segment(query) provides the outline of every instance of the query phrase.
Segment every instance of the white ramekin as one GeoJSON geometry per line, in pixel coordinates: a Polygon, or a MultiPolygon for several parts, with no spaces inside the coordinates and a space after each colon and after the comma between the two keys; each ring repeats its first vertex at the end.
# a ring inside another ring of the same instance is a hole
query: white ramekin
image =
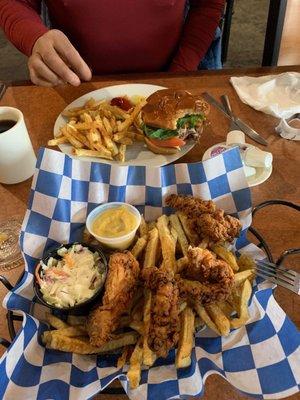
{"type": "Polygon", "coordinates": [[[107,203],[97,206],[94,210],[90,212],[87,218],[86,226],[91,235],[97,239],[100,243],[107,247],[114,249],[124,250],[128,248],[132,242],[134,238],[141,221],[141,216],[138,210],[133,206],[127,203],[119,202],[110,202],[112,203],[107,203]],[[128,208],[128,210],[136,216],[136,225],[134,229],[127,234],[116,238],[111,238],[99,236],[93,232],[92,226],[96,218],[102,213],[108,209],[120,207],[120,206],[124,206],[128,208]]]}

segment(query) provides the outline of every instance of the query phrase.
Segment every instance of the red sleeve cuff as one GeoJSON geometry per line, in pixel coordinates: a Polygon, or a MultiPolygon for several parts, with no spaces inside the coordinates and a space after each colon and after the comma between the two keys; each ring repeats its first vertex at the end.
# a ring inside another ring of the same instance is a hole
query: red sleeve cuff
{"type": "Polygon", "coordinates": [[[14,42],[18,44],[18,49],[23,53],[29,57],[32,53],[32,49],[37,39],[49,30],[48,28],[41,23],[29,21],[31,22],[27,24],[25,29],[24,25],[24,21],[22,21],[22,29],[18,29],[17,23],[14,27],[14,32],[18,32],[17,36],[20,38],[14,38],[14,42]]]}

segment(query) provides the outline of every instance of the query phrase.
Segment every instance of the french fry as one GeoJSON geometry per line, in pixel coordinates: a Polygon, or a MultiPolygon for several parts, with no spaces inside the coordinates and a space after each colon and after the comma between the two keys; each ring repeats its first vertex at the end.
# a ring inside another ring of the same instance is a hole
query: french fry
{"type": "Polygon", "coordinates": [[[179,304],[179,313],[183,312],[186,307],[187,307],[187,303],[185,301],[179,304]]]}
{"type": "Polygon", "coordinates": [[[137,343],[133,352],[130,358],[130,365],[129,369],[127,373],[127,376],[129,380],[129,384],[131,389],[134,389],[138,387],[140,382],[141,376],[141,369],[143,354],[143,349],[141,345],[141,337],[140,339],[137,343]]]}
{"type": "Polygon", "coordinates": [[[229,320],[219,307],[215,304],[209,304],[205,306],[206,311],[207,311],[211,318],[214,322],[222,336],[226,336],[229,334],[230,330],[230,322],[229,320]]]}
{"type": "Polygon", "coordinates": [[[141,222],[139,228],[139,234],[141,237],[149,235],[148,234],[148,226],[144,218],[144,216],[141,216],[141,222]]]}
{"type": "Polygon", "coordinates": [[[119,369],[123,368],[126,363],[129,352],[130,347],[129,346],[125,346],[123,350],[121,355],[118,359],[117,364],[117,368],[119,369]]]}
{"type": "Polygon", "coordinates": [[[204,321],[198,316],[196,317],[195,318],[195,330],[196,332],[201,330],[205,325],[204,321]]]}
{"type": "Polygon", "coordinates": [[[230,320],[230,326],[235,329],[236,329],[246,324],[246,323],[249,318],[248,303],[251,296],[252,290],[252,286],[249,280],[247,278],[243,284],[241,289],[239,305],[237,310],[238,314],[238,318],[234,318],[230,320]]]}
{"type": "Polygon", "coordinates": [[[172,226],[171,229],[171,236],[172,236],[175,248],[176,248],[177,244],[178,236],[177,232],[172,226]]]}
{"type": "Polygon", "coordinates": [[[154,364],[156,357],[155,353],[149,348],[148,343],[149,330],[150,326],[151,314],[151,308],[152,294],[150,290],[145,288],[144,292],[144,296],[145,300],[144,299],[143,321],[143,325],[144,329],[143,336],[143,363],[147,366],[151,366],[154,364]]]}
{"type": "Polygon", "coordinates": [[[87,321],[87,317],[85,316],[68,315],[67,320],[68,324],[71,326],[85,325],[86,321],[87,321]]]}
{"type": "Polygon", "coordinates": [[[162,250],[162,254],[163,258],[164,268],[174,273],[176,272],[176,268],[175,247],[174,242],[169,230],[168,225],[168,219],[166,215],[163,215],[158,218],[157,222],[157,226],[162,250]]]}
{"type": "Polygon", "coordinates": [[[192,245],[196,245],[198,242],[198,235],[193,232],[190,228],[188,223],[188,219],[184,214],[180,212],[176,212],[177,217],[178,216],[184,231],[189,241],[192,245]]]}
{"type": "Polygon", "coordinates": [[[213,252],[219,256],[222,259],[228,263],[234,272],[238,271],[239,269],[236,259],[232,252],[231,252],[224,247],[225,246],[220,245],[216,244],[218,245],[213,245],[212,248],[213,252]]]}
{"type": "Polygon", "coordinates": [[[220,302],[217,304],[218,306],[226,316],[228,318],[230,317],[234,310],[234,308],[231,304],[226,301],[222,302],[220,302]]]}
{"type": "Polygon", "coordinates": [[[138,322],[142,321],[143,317],[144,302],[138,301],[132,309],[131,313],[131,317],[132,321],[138,321],[138,322]]]}
{"type": "Polygon", "coordinates": [[[137,260],[141,254],[146,246],[147,242],[147,236],[145,236],[138,238],[138,239],[131,251],[132,254],[137,260]]]}
{"type": "Polygon", "coordinates": [[[87,332],[85,326],[81,325],[77,325],[79,326],[71,326],[64,328],[56,330],[55,333],[59,334],[63,336],[70,337],[74,337],[83,336],[87,334],[87,332]]]}
{"type": "Polygon", "coordinates": [[[61,329],[68,328],[70,325],[67,323],[63,321],[57,317],[49,313],[46,313],[46,322],[50,324],[53,328],[57,329],[61,329]]]}
{"type": "Polygon", "coordinates": [[[71,352],[79,354],[92,354],[105,353],[109,351],[115,350],[124,346],[129,345],[135,344],[139,335],[135,332],[128,332],[117,336],[102,346],[98,347],[92,346],[89,341],[89,338],[85,336],[75,337],[69,337],[61,335],[55,331],[47,331],[43,333],[42,338],[43,343],[47,345],[49,348],[66,352],[71,352]]]}
{"type": "Polygon", "coordinates": [[[49,145],[47,146],[56,146],[60,144],[64,144],[69,142],[67,138],[63,136],[61,137],[60,137],[53,139],[49,140],[47,144],[49,145]]]}
{"type": "Polygon", "coordinates": [[[103,124],[105,128],[109,135],[112,135],[113,130],[109,120],[105,117],[103,119],[103,124]]]}
{"type": "Polygon", "coordinates": [[[147,268],[150,267],[155,266],[156,262],[156,253],[158,244],[159,236],[157,228],[153,228],[149,233],[148,237],[148,241],[145,252],[144,264],[143,268],[147,268]]]}
{"type": "Polygon", "coordinates": [[[177,266],[176,271],[177,269],[177,273],[179,273],[183,271],[186,267],[188,265],[188,261],[189,262],[187,257],[185,256],[181,258],[176,261],[177,266]]]}
{"type": "Polygon", "coordinates": [[[148,232],[154,228],[156,227],[156,221],[151,221],[147,223],[148,231],[148,232]]]}
{"type": "Polygon", "coordinates": [[[239,271],[249,270],[254,270],[256,266],[254,260],[245,254],[243,254],[238,258],[237,262],[239,266],[239,271]]]}
{"type": "Polygon", "coordinates": [[[125,145],[131,145],[133,144],[133,140],[130,138],[126,137],[122,137],[120,138],[115,136],[117,135],[114,135],[113,138],[113,140],[117,143],[125,145]]]}
{"type": "Polygon", "coordinates": [[[73,132],[71,132],[66,126],[62,131],[63,135],[68,139],[69,143],[77,149],[80,149],[84,147],[82,143],[75,137],[74,138],[73,132]]]}
{"type": "Polygon", "coordinates": [[[103,142],[109,151],[111,152],[112,156],[116,156],[119,152],[119,150],[117,146],[109,136],[103,136],[103,142]]]}
{"type": "Polygon", "coordinates": [[[75,128],[74,127],[72,124],[67,124],[67,128],[69,133],[77,140],[85,146],[87,147],[89,146],[89,142],[87,138],[75,128]]]}
{"type": "Polygon", "coordinates": [[[181,314],[181,328],[178,349],[176,354],[176,358],[175,362],[176,368],[184,368],[188,367],[191,363],[191,355],[194,339],[194,334],[195,326],[194,328],[195,317],[193,311],[190,307],[186,307],[181,314]]]}
{"type": "Polygon", "coordinates": [[[255,275],[255,270],[248,269],[243,271],[235,273],[234,276],[234,280],[235,286],[237,286],[244,282],[245,280],[250,279],[255,275]]]}
{"type": "Polygon", "coordinates": [[[88,150],[80,148],[81,149],[75,148],[73,148],[72,153],[75,155],[79,156],[94,157],[99,158],[103,158],[111,160],[113,159],[111,154],[108,150],[104,149],[101,151],[97,150],[88,150]]]}
{"type": "Polygon", "coordinates": [[[175,230],[177,232],[178,240],[182,252],[185,257],[186,257],[189,244],[186,236],[180,222],[178,217],[176,214],[172,214],[169,218],[170,218],[171,225],[175,230]]]}
{"type": "Polygon", "coordinates": [[[197,303],[195,305],[194,303],[194,308],[197,313],[207,326],[218,335],[220,336],[220,333],[216,325],[209,315],[204,307],[197,303]]]}
{"type": "Polygon", "coordinates": [[[127,148],[125,144],[121,144],[119,148],[118,153],[116,157],[116,159],[120,161],[121,162],[125,162],[126,158],[126,148],[127,148]]]}
{"type": "Polygon", "coordinates": [[[131,124],[133,124],[134,121],[136,117],[141,110],[144,105],[146,104],[146,100],[141,100],[135,107],[128,118],[123,122],[119,125],[118,130],[119,132],[125,130],[127,130],[131,124]]]}
{"type": "Polygon", "coordinates": [[[143,335],[144,330],[144,326],[143,322],[139,321],[131,321],[129,325],[130,328],[137,332],[141,335],[143,335]]]}

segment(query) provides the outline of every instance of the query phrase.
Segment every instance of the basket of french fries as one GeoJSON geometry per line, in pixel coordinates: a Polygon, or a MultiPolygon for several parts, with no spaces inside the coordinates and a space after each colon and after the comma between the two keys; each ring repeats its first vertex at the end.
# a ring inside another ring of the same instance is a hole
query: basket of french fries
{"type": "Polygon", "coordinates": [[[299,389],[294,378],[299,372],[297,330],[274,299],[271,284],[255,277],[253,259],[265,257],[261,250],[247,241],[246,235],[251,219],[251,201],[238,149],[232,149],[205,163],[181,164],[159,168],[129,167],[116,168],[109,166],[92,171],[93,164],[70,158],[60,152],[44,149],[40,152],[31,199],[21,233],[21,248],[26,261],[23,281],[4,299],[7,309],[21,311],[25,317],[19,334],[1,360],[0,366],[1,388],[4,397],[17,399],[42,396],[62,400],[92,397],[118,378],[131,399],[161,400],[200,395],[208,375],[219,373],[232,385],[248,395],[282,397],[287,393],[294,393],[299,389]],[[73,242],[93,244],[94,239],[85,229],[86,216],[98,204],[114,201],[127,202],[137,207],[143,218],[135,239],[128,249],[107,254],[108,270],[103,291],[97,302],[79,315],[58,312],[49,313],[49,309],[37,303],[32,288],[35,266],[50,246],[73,242]],[[44,167],[47,171],[47,178],[53,177],[51,185],[43,185],[44,167]],[[56,165],[52,173],[48,165],[56,165]],[[82,176],[77,171],[85,170],[82,176]]]}

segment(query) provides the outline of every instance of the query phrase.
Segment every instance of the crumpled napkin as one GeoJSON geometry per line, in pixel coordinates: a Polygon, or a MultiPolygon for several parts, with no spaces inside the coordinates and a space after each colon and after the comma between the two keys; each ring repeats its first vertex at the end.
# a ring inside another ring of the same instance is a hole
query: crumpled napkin
{"type": "Polygon", "coordinates": [[[282,119],[286,119],[297,113],[300,113],[300,73],[294,72],[287,72],[282,74],[257,77],[250,77],[246,76],[242,77],[231,77],[230,80],[238,95],[242,101],[255,109],[282,119]]]}

